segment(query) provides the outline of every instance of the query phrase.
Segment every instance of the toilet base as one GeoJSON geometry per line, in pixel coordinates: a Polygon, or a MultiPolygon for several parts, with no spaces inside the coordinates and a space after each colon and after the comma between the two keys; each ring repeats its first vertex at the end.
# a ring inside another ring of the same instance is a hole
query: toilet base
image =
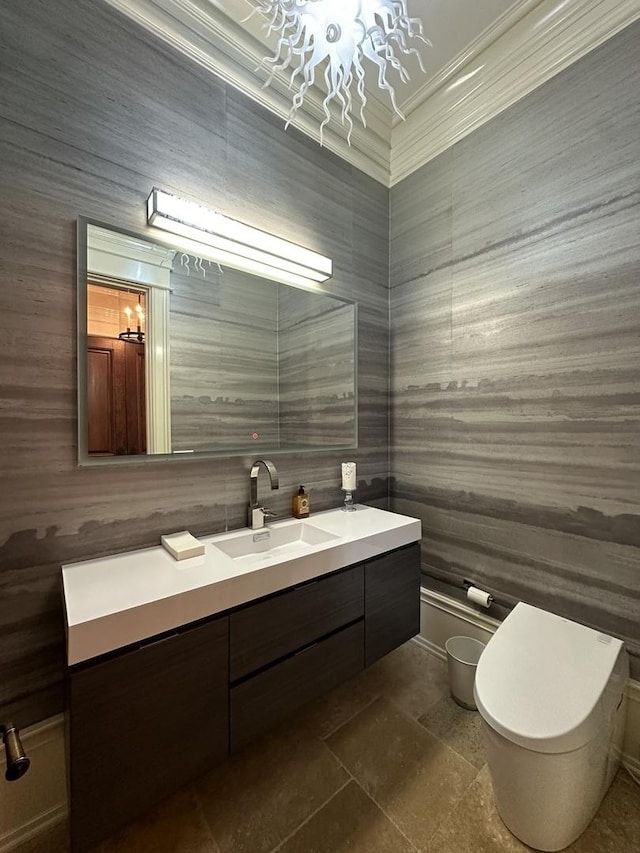
{"type": "Polygon", "coordinates": [[[553,853],[564,849],[579,837],[595,815],[615,773],[616,763],[610,753],[610,743],[603,737],[569,753],[543,754],[516,746],[494,730],[483,720],[487,757],[498,813],[509,830],[524,843],[537,850],[553,853]]]}

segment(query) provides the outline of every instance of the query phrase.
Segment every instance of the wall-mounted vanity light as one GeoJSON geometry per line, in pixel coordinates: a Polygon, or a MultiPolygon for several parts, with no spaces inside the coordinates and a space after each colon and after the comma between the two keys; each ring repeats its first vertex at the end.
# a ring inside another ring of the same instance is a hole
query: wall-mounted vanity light
{"type": "Polygon", "coordinates": [[[147,201],[147,216],[148,224],[184,238],[191,244],[190,249],[197,251],[197,244],[207,248],[206,257],[264,276],[277,278],[295,284],[306,284],[325,281],[332,276],[332,260],[318,253],[237,221],[192,202],[154,188],[147,201]]]}

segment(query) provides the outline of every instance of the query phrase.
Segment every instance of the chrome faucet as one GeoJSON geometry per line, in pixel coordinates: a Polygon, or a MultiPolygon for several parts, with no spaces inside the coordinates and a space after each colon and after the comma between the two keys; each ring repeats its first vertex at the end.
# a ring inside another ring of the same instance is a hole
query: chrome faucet
{"type": "Polygon", "coordinates": [[[277,514],[258,504],[257,490],[258,486],[258,477],[261,465],[265,467],[270,477],[270,485],[272,490],[279,490],[279,480],[277,471],[275,466],[271,461],[258,459],[254,462],[251,468],[250,475],[250,502],[248,508],[248,527],[254,530],[263,528],[265,524],[265,519],[276,516],[277,514]]]}

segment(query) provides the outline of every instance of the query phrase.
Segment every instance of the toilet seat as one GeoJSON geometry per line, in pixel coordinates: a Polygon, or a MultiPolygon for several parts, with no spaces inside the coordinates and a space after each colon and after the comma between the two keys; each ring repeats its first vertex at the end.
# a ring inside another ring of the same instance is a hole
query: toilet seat
{"type": "Polygon", "coordinates": [[[479,712],[488,725],[511,742],[536,752],[549,753],[563,753],[575,750],[594,739],[605,723],[607,711],[602,698],[623,646],[621,641],[571,621],[523,603],[518,603],[500,626],[482,654],[476,674],[474,695],[479,712]]]}

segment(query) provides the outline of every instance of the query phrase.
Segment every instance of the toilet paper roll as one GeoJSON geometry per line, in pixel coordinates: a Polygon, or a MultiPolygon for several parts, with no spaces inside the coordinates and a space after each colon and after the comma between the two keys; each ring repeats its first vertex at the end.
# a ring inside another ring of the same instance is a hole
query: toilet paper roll
{"type": "Polygon", "coordinates": [[[469,586],[467,590],[467,599],[472,602],[480,605],[486,608],[489,608],[494,598],[487,592],[473,586],[469,586]]]}

